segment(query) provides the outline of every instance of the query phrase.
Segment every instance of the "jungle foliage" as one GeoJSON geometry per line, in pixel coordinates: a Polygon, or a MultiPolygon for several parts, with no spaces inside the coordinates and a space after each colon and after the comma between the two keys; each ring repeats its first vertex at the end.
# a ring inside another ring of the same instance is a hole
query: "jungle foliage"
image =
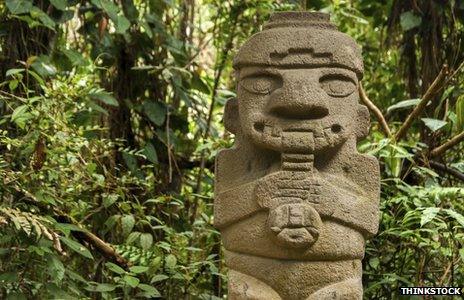
{"type": "Polygon", "coordinates": [[[379,157],[382,172],[381,221],[379,234],[367,244],[366,257],[363,262],[365,297],[369,299],[389,299],[396,297],[399,286],[455,286],[464,284],[464,165],[463,156],[464,124],[464,1],[412,0],[349,1],[345,0],[283,1],[252,0],[4,0],[0,5],[0,299],[129,299],[148,298],[181,299],[216,299],[225,297],[227,284],[226,269],[221,259],[220,236],[212,225],[214,158],[219,149],[233,145],[233,135],[225,132],[221,121],[224,103],[234,96],[234,75],[231,65],[233,54],[246,38],[258,30],[273,11],[306,9],[328,12],[340,29],[355,38],[362,47],[366,71],[360,91],[363,101],[371,107],[372,125],[370,136],[359,145],[359,150],[379,157]]]}

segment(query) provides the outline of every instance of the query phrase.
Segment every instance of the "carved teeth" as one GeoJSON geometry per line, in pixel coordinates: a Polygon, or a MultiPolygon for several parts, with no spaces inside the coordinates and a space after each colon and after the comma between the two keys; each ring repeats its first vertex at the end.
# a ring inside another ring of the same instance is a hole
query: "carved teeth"
{"type": "Polygon", "coordinates": [[[264,135],[268,135],[268,136],[272,135],[272,126],[266,124],[264,127],[263,134],[264,135]]]}
{"type": "Polygon", "coordinates": [[[272,132],[272,136],[275,137],[280,137],[281,133],[281,131],[280,127],[276,126],[274,126],[272,132]]]}

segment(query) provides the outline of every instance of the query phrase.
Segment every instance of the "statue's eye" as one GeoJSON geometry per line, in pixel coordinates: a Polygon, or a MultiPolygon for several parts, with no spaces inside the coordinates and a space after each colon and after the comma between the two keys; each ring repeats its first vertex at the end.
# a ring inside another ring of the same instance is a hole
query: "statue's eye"
{"type": "Polygon", "coordinates": [[[355,91],[357,86],[353,80],[349,77],[344,75],[338,74],[331,74],[321,78],[320,81],[322,87],[328,95],[335,97],[346,97],[350,95],[355,91]]]}
{"type": "Polygon", "coordinates": [[[243,88],[249,92],[253,93],[262,94],[269,94],[276,89],[281,86],[281,79],[276,76],[270,75],[255,75],[244,78],[240,83],[243,88]]]}

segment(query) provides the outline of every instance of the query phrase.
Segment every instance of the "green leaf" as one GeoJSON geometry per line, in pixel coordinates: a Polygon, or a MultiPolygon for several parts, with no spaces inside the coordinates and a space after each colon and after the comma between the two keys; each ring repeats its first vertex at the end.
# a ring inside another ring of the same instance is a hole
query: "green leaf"
{"type": "Polygon", "coordinates": [[[7,300],[26,300],[28,299],[23,293],[18,291],[19,292],[12,292],[8,293],[8,296],[4,299],[7,300]]]}
{"type": "Polygon", "coordinates": [[[28,13],[31,9],[33,6],[32,0],[6,0],[6,5],[10,12],[14,14],[19,14],[28,13]]]}
{"type": "Polygon", "coordinates": [[[147,250],[152,246],[153,242],[153,238],[152,234],[148,233],[143,233],[140,237],[140,246],[145,250],[147,250]]]}
{"type": "Polygon", "coordinates": [[[121,222],[123,233],[125,236],[129,234],[132,230],[135,224],[135,220],[133,216],[131,215],[125,215],[121,218],[121,222]]]}
{"type": "Polygon", "coordinates": [[[75,281],[78,281],[84,283],[88,283],[88,281],[84,279],[81,275],[72,271],[68,269],[66,269],[65,272],[69,278],[70,278],[75,281]]]}
{"type": "Polygon", "coordinates": [[[435,218],[435,217],[441,209],[437,207],[429,207],[424,210],[423,210],[420,222],[420,225],[421,227],[429,222],[435,218]]]}
{"type": "Polygon", "coordinates": [[[49,57],[42,55],[35,59],[34,61],[31,65],[32,68],[42,77],[52,76],[56,74],[57,70],[54,65],[50,62],[50,57],[49,57]]]}
{"type": "Polygon", "coordinates": [[[30,69],[28,70],[28,74],[29,74],[36,79],[37,82],[42,86],[46,85],[45,84],[45,82],[41,76],[35,72],[30,69]]]}
{"type": "Polygon", "coordinates": [[[7,70],[6,74],[5,75],[6,77],[14,75],[22,72],[26,70],[22,68],[14,68],[12,69],[7,70]]]}
{"type": "Polygon", "coordinates": [[[411,99],[407,100],[401,101],[387,108],[387,113],[390,113],[391,111],[403,108],[412,107],[410,106],[415,106],[420,103],[421,99],[411,99]]]}
{"type": "Polygon", "coordinates": [[[62,52],[68,59],[71,63],[71,64],[75,66],[84,65],[86,64],[86,62],[81,53],[78,52],[72,49],[61,49],[60,52],[62,52]]]}
{"type": "Polygon", "coordinates": [[[153,163],[157,164],[158,163],[158,159],[156,150],[152,143],[149,142],[145,145],[143,153],[147,158],[147,159],[153,163]]]}
{"type": "Polygon", "coordinates": [[[119,106],[119,104],[118,102],[113,96],[106,92],[96,92],[98,93],[93,93],[89,94],[89,97],[93,99],[101,101],[106,104],[112,106],[119,106]]]}
{"type": "Polygon", "coordinates": [[[134,266],[129,268],[130,272],[137,274],[146,272],[149,268],[145,266],[134,266]]]}
{"type": "Polygon", "coordinates": [[[448,123],[445,121],[436,119],[428,118],[423,118],[421,119],[428,128],[434,132],[445,126],[448,123]]]}
{"type": "Polygon", "coordinates": [[[96,6],[106,12],[111,19],[112,19],[114,23],[120,10],[118,6],[113,3],[112,1],[106,0],[93,0],[90,2],[96,6]]]}
{"type": "Polygon", "coordinates": [[[20,128],[24,129],[26,125],[26,122],[32,118],[33,118],[33,116],[29,111],[29,107],[26,105],[21,105],[16,108],[13,112],[11,116],[11,121],[15,123],[20,128]]]}
{"type": "Polygon", "coordinates": [[[17,87],[19,83],[19,81],[17,80],[10,80],[8,86],[10,91],[14,91],[17,87]]]}
{"type": "Polygon", "coordinates": [[[400,24],[404,31],[407,31],[414,28],[419,26],[420,25],[422,21],[421,17],[416,15],[411,11],[407,11],[407,12],[402,13],[400,17],[400,24]]]}
{"type": "Polygon", "coordinates": [[[209,94],[210,92],[209,86],[205,83],[197,73],[194,73],[192,78],[191,85],[192,83],[192,88],[197,90],[205,94],[209,94]]]}
{"type": "Polygon", "coordinates": [[[106,12],[115,25],[116,32],[122,34],[130,27],[130,23],[128,19],[122,14],[120,8],[111,1],[107,0],[92,0],[91,2],[98,7],[106,12]]]}
{"type": "Polygon", "coordinates": [[[48,263],[47,265],[49,274],[51,275],[51,279],[54,281],[59,283],[63,280],[65,272],[65,268],[61,261],[56,257],[53,255],[48,255],[48,263]]]}
{"type": "Polygon", "coordinates": [[[118,200],[119,196],[118,194],[107,194],[103,196],[103,206],[106,208],[110,207],[113,204],[118,200]]]}
{"type": "Polygon", "coordinates": [[[105,265],[107,268],[113,272],[121,275],[126,273],[126,271],[124,269],[117,265],[113,263],[109,262],[105,263],[105,265]]]}
{"type": "Polygon", "coordinates": [[[160,292],[154,287],[146,284],[140,284],[139,283],[138,288],[144,291],[145,296],[152,297],[157,297],[161,296],[160,292]]]}
{"type": "Polygon", "coordinates": [[[150,282],[150,283],[154,283],[165,280],[169,278],[169,276],[162,274],[158,274],[154,276],[153,276],[150,282]]]}
{"type": "Polygon", "coordinates": [[[126,243],[130,245],[131,244],[133,244],[138,238],[139,240],[139,238],[141,234],[140,232],[134,231],[135,232],[131,232],[128,236],[126,240],[126,243]]]}
{"type": "Polygon", "coordinates": [[[377,269],[380,263],[380,261],[378,257],[374,257],[369,260],[369,264],[373,269],[377,269]]]}
{"type": "Polygon", "coordinates": [[[126,152],[123,152],[122,155],[125,162],[127,166],[131,172],[136,173],[138,170],[138,165],[137,160],[134,155],[131,154],[126,152]]]}
{"type": "Polygon", "coordinates": [[[69,247],[69,248],[83,256],[90,259],[94,259],[92,255],[88,249],[79,243],[66,237],[60,237],[60,240],[69,247]]]}
{"type": "Polygon", "coordinates": [[[464,228],[464,216],[461,214],[453,210],[449,209],[444,209],[444,210],[449,216],[453,218],[464,228]]]}
{"type": "Polygon", "coordinates": [[[31,8],[30,13],[31,17],[35,18],[33,19],[38,19],[44,26],[52,30],[55,30],[55,27],[56,23],[43,11],[37,7],[35,7],[35,6],[31,8]]]}
{"type": "Polygon", "coordinates": [[[28,106],[26,105],[21,105],[17,107],[16,108],[13,112],[11,116],[11,120],[14,121],[19,118],[23,115],[28,111],[28,106]]]}
{"type": "Polygon", "coordinates": [[[134,288],[138,286],[139,282],[140,282],[138,278],[129,275],[125,275],[123,278],[123,279],[130,287],[134,288]]]}
{"type": "Polygon", "coordinates": [[[18,280],[18,276],[17,272],[5,272],[1,274],[0,275],[0,282],[17,282],[18,280]]]}
{"type": "Polygon", "coordinates": [[[132,0],[123,0],[122,3],[123,9],[128,19],[133,22],[136,22],[138,19],[139,14],[137,9],[134,4],[134,1],[132,0]]]}
{"type": "Polygon", "coordinates": [[[89,107],[98,112],[100,112],[107,116],[109,115],[108,111],[94,102],[92,101],[90,101],[88,105],[89,107]]]}
{"type": "Polygon", "coordinates": [[[130,26],[130,22],[125,16],[120,14],[120,15],[117,16],[116,20],[113,20],[115,24],[116,32],[120,34],[124,34],[130,26]]]}
{"type": "Polygon", "coordinates": [[[154,276],[153,276],[151,280],[150,281],[151,284],[158,282],[163,281],[170,278],[170,277],[164,274],[158,274],[154,276]]]}
{"type": "Polygon", "coordinates": [[[85,230],[76,225],[67,223],[57,223],[56,222],[55,227],[62,232],[67,236],[68,236],[71,231],[84,232],[85,232],[85,230]]]}
{"type": "Polygon", "coordinates": [[[55,7],[60,10],[65,10],[67,6],[67,0],[49,0],[51,4],[55,7]]]}
{"type": "Polygon", "coordinates": [[[167,255],[165,259],[165,263],[167,268],[171,269],[175,267],[177,263],[177,259],[174,255],[170,254],[168,255],[167,255]]]}
{"type": "Polygon", "coordinates": [[[159,102],[145,100],[143,104],[144,112],[150,120],[151,121],[158,126],[160,126],[164,123],[166,116],[166,108],[159,102]]]}
{"type": "Polygon", "coordinates": [[[84,288],[87,290],[93,292],[110,292],[116,289],[117,286],[113,284],[103,283],[99,283],[101,284],[94,285],[90,285],[84,288]]]}

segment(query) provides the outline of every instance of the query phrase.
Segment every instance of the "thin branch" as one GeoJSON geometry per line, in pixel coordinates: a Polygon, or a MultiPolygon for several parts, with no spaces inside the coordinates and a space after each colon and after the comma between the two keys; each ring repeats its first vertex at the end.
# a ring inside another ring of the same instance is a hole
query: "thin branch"
{"type": "Polygon", "coordinates": [[[447,79],[445,85],[447,85],[455,75],[457,75],[458,72],[463,68],[464,68],[464,59],[460,64],[451,74],[447,79]]]}
{"type": "MultiPolygon", "coordinates": [[[[113,261],[123,268],[128,269],[132,264],[128,261],[118,253],[115,250],[112,246],[104,241],[94,234],[84,228],[73,218],[64,212],[54,206],[52,211],[56,214],[53,219],[61,219],[82,229],[82,232],[77,231],[73,231],[73,235],[80,239],[85,241],[92,245],[94,248],[96,250],[105,257],[113,261]]],[[[13,189],[27,197],[22,201],[26,201],[34,204],[40,208],[47,210],[49,209],[45,203],[41,202],[31,193],[27,190],[23,189],[16,185],[12,185],[13,189]]]]}
{"type": "Polygon", "coordinates": [[[442,68],[440,72],[423,96],[420,102],[409,115],[403,124],[398,131],[395,136],[395,140],[399,140],[403,138],[406,134],[413,122],[423,111],[428,103],[435,95],[444,85],[446,77],[448,74],[448,67],[445,63],[442,68]]]}
{"type": "Polygon", "coordinates": [[[116,251],[112,246],[104,241],[94,234],[84,229],[84,231],[80,232],[73,232],[73,234],[92,245],[99,252],[105,257],[115,262],[120,266],[126,269],[131,266],[131,263],[128,261],[118,253],[116,251]]]}
{"type": "Polygon", "coordinates": [[[360,82],[359,87],[359,93],[361,100],[369,109],[374,115],[378,121],[380,126],[385,134],[389,137],[391,136],[391,131],[385,119],[385,118],[379,108],[368,98],[366,93],[361,84],[360,82]]]}
{"type": "Polygon", "coordinates": [[[445,172],[449,174],[462,181],[464,181],[464,174],[453,168],[451,168],[441,163],[439,163],[435,161],[429,161],[429,165],[433,168],[440,171],[445,172]]]}
{"type": "Polygon", "coordinates": [[[449,149],[463,141],[464,141],[464,131],[459,134],[458,134],[446,142],[430,151],[430,156],[432,157],[436,157],[441,155],[447,151],[449,149]]]}

